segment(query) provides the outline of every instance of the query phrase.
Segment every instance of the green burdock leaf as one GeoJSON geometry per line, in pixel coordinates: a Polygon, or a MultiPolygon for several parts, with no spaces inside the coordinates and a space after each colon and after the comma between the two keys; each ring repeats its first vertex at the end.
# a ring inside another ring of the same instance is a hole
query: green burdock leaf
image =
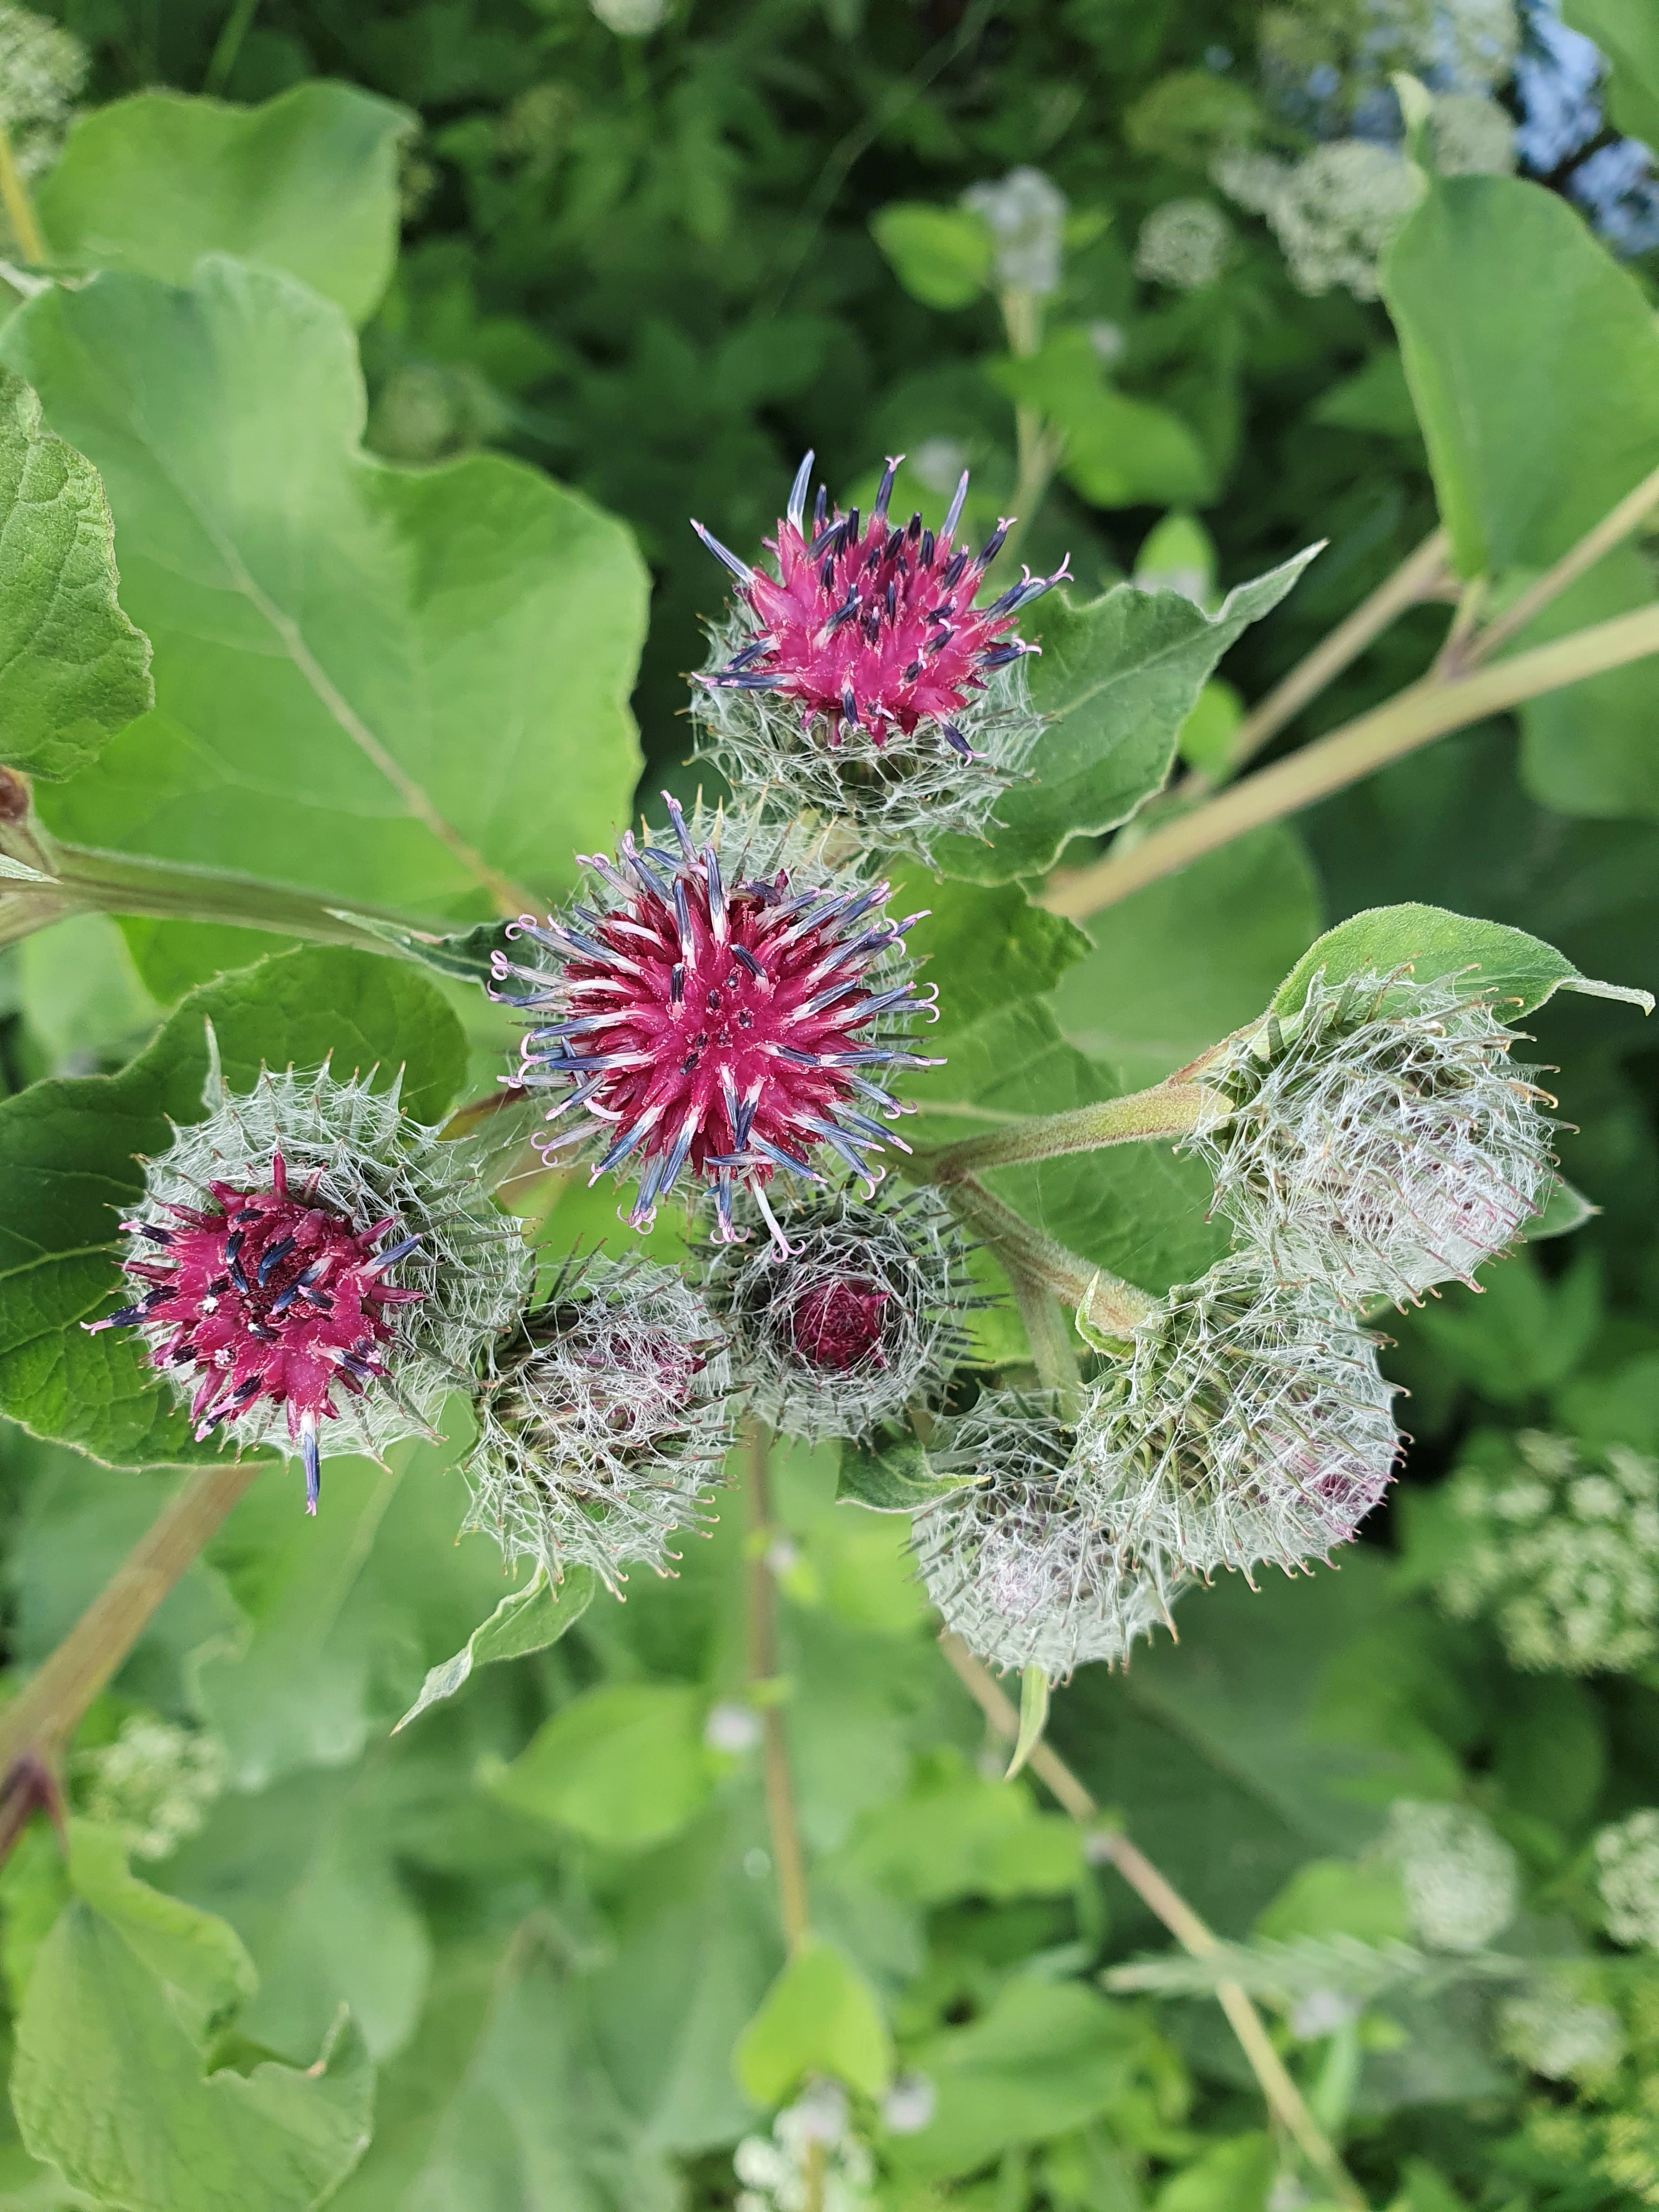
{"type": "Polygon", "coordinates": [[[526,1588],[505,1597],[455,1656],[428,1670],[418,1698],[395,1725],[395,1735],[429,1707],[455,1695],[465,1685],[476,1666],[515,1658],[547,1648],[563,1636],[592,1601],[597,1585],[591,1570],[576,1567],[557,1588],[551,1583],[544,1566],[539,1565],[526,1588]]]}
{"type": "Polygon", "coordinates": [[[130,270],[183,285],[204,253],[223,252],[290,273],[337,304],[358,325],[374,313],[392,272],[399,232],[398,149],[418,126],[411,112],[345,83],[299,84],[255,108],[245,108],[165,90],[144,91],[83,114],[72,126],[62,159],[40,191],[40,215],[55,259],[91,269],[130,270]]]}
{"type": "Polygon", "coordinates": [[[646,574],[626,529],[521,463],[483,454],[423,472],[392,469],[359,451],[365,399],[351,332],[341,310],[284,275],[210,256],[182,290],[142,275],[112,274],[35,299],[10,321],[1,351],[37,384],[49,419],[101,466],[116,520],[126,604],[155,643],[156,707],[46,808],[50,826],[91,845],[258,871],[347,905],[363,902],[465,923],[544,903],[575,882],[574,851],[609,842],[629,803],[639,760],[628,701],[643,624],[646,574]]]}
{"type": "Polygon", "coordinates": [[[1471,993],[1492,993],[1500,1013],[1528,1014],[1561,989],[1627,1002],[1651,1013],[1655,998],[1644,989],[1589,980],[1557,950],[1519,929],[1422,905],[1411,904],[1370,909],[1350,918],[1314,942],[1272,1000],[1272,1010],[1282,1015],[1300,1011],[1314,974],[1322,970],[1332,984],[1367,971],[1385,975],[1409,966],[1413,980],[1421,984],[1448,976],[1466,977],[1471,993]]]}
{"type": "Polygon", "coordinates": [[[11,2098],[25,2147],[99,2202],[137,2212],[306,2212],[333,2192],[369,2142],[374,2075],[359,2037],[342,2015],[313,2066],[303,2070],[266,2061],[246,2074],[211,2068],[209,2037],[251,1993],[253,1974],[240,1943],[225,1923],[150,1889],[127,1874],[112,1838],[77,1830],[70,1864],[76,1893],[41,1947],[18,2022],[11,2098]]]}
{"type": "Polygon", "coordinates": [[[958,836],[940,842],[939,863],[949,874],[990,883],[1040,873],[1052,866],[1069,837],[1102,832],[1125,820],[1162,786],[1174,757],[1177,733],[1220,659],[1249,624],[1263,617],[1285,597],[1318,550],[1316,546],[1230,592],[1214,617],[1176,592],[1144,592],[1131,584],[1118,584],[1087,605],[1075,606],[1062,591],[1039,600],[1021,629],[1043,653],[1028,664],[1033,706],[1047,719],[1024,779],[1011,786],[996,806],[990,845],[958,836]]]}
{"type": "Polygon", "coordinates": [[[115,733],[150,708],[149,642],[119,608],[111,513],[97,474],[84,457],[44,427],[39,398],[21,379],[0,374],[0,763],[52,780],[69,776],[95,757],[115,733]]]}
{"type": "Polygon", "coordinates": [[[416,1117],[435,1122],[453,1097],[465,1069],[466,1042],[458,1020],[435,987],[413,969],[371,954],[307,949],[272,957],[191,994],[142,1054],[118,1075],[42,1081],[0,1105],[0,1409],[40,1436],[74,1445],[116,1466],[198,1462],[220,1456],[211,1445],[196,1443],[170,1390],[154,1373],[135,1334],[118,1329],[88,1336],[79,1325],[105,1311],[120,1283],[118,1218],[144,1187],[140,1156],[166,1150],[173,1123],[199,1121],[209,1061],[205,1023],[213,1022],[228,1089],[250,1089],[263,1065],[313,1068],[332,1052],[337,1076],[380,1066],[386,1084],[404,1067],[404,1104],[416,1117]]]}
{"type": "Polygon", "coordinates": [[[881,2095],[891,2078],[894,2061],[891,2039],[877,1996],[858,1968],[841,1951],[818,1938],[806,1941],[787,1961],[737,2042],[732,2058],[733,2071],[744,2091],[762,2106],[781,2106],[807,2077],[822,2074],[873,2098],[881,2095]]]}
{"type": "Polygon", "coordinates": [[[1612,65],[1607,98],[1609,114],[1618,128],[1650,147],[1659,146],[1659,19],[1647,0],[1564,0],[1564,21],[1594,40],[1612,65]]]}
{"type": "Polygon", "coordinates": [[[595,1843],[617,1850],[638,1849],[660,1842],[683,1828],[707,1802],[714,1779],[701,1740],[705,1698],[697,1688],[676,1683],[614,1683],[586,1692],[553,1714],[512,1764],[491,1767],[486,1778],[499,1796],[520,1810],[571,1829],[595,1843]]]}
{"type": "Polygon", "coordinates": [[[1468,578],[1524,564],[1541,568],[1560,556],[1659,463],[1659,331],[1639,284],[1613,261],[1566,200],[1537,185],[1501,176],[1458,176],[1435,179],[1384,261],[1383,283],[1459,571],[1468,578]]]}

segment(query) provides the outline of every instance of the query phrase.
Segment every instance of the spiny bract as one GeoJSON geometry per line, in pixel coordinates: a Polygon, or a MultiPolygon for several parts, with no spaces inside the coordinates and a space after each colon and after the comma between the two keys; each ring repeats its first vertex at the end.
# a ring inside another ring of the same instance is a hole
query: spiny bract
{"type": "Polygon", "coordinates": [[[544,1564],[556,1582],[569,1565],[590,1566],[613,1591],[630,1562],[669,1572],[672,1534],[706,1518],[705,1500],[732,1441],[730,1364],[719,1327],[702,1297],[676,1271],[633,1255],[617,1263],[597,1258],[571,1264],[513,1341],[488,1355],[478,1403],[479,1439],[466,1467],[474,1499],[466,1525],[496,1534],[507,1557],[528,1556],[544,1564]]]}
{"type": "Polygon", "coordinates": [[[927,855],[945,833],[981,835],[998,793],[1024,763],[1042,724],[1030,706],[1020,665],[1032,648],[1012,634],[1018,611],[1062,579],[1065,565],[1047,579],[1024,575],[983,610],[973,603],[1011,526],[1001,522],[977,555],[953,544],[969,480],[964,472],[938,537],[914,514],[907,526],[890,522],[887,509],[899,460],[890,459],[869,518],[829,510],[821,487],[809,533],[805,509],[813,454],[806,454],[770,549],[779,575],[750,566],[694,525],[738,580],[738,605],[714,635],[714,653],[693,702],[712,759],[738,792],[771,815],[821,814],[887,848],[927,855]]]}
{"type": "Polygon", "coordinates": [[[1263,1561],[1291,1571],[1352,1537],[1387,1488],[1401,1445],[1390,1408],[1395,1389],[1380,1374],[1374,1339],[1361,1330],[1339,1297],[1321,1285],[1282,1285],[1255,1254],[1238,1253],[1224,1260],[1195,1284],[1175,1287],[1133,1330],[1128,1352],[1107,1365],[1083,1423],[1116,1525],[1137,1553],[1205,1577],[1223,1567],[1247,1572],[1263,1561]]]}
{"type": "Polygon", "coordinates": [[[667,799],[676,851],[623,837],[619,866],[599,856],[580,856],[599,883],[596,908],[577,906],[544,925],[526,916],[507,931],[544,956],[532,965],[495,953],[493,974],[529,988],[495,994],[532,1014],[514,1083],[567,1092],[547,1121],[581,1108],[588,1120],[537,1143],[546,1161],[585,1144],[601,1152],[589,1180],[627,1164],[640,1180],[629,1221],[645,1230],[686,1168],[712,1186],[720,1237],[738,1235],[732,1211],[733,1188],[746,1188],[769,1221],[764,1187],[778,1170],[816,1181],[811,1157],[827,1149],[874,1185],[864,1154],[900,1140],[851,1103],[855,1097],[896,1118],[899,1103],[871,1078],[872,1070],[930,1064],[908,1048],[908,1025],[920,1012],[933,1018],[932,991],[918,994],[902,940],[916,915],[897,923],[883,912],[889,885],[825,862],[821,846],[798,831],[767,830],[717,816],[700,846],[672,799],[667,799]]]}
{"type": "Polygon", "coordinates": [[[1085,1425],[1064,1420],[1052,1399],[1003,1392],[987,1395],[967,1413],[945,1425],[927,1450],[929,1469],[937,1477],[959,1476],[963,1485],[916,1514],[914,1542],[921,1580],[945,1621],[980,1657],[1003,1670],[1035,1666],[1060,1680],[1089,1661],[1126,1662],[1133,1642],[1169,1621],[1169,1607],[1182,1583],[1178,1572],[1142,1561],[1123,1540],[1089,1452],[1085,1425]]]}
{"type": "Polygon", "coordinates": [[[155,1366],[189,1403],[198,1441],[220,1427],[240,1445],[269,1447],[305,1462],[307,1510],[316,1511],[322,1451],[380,1453],[392,1441],[428,1435],[447,1395],[468,1387],[479,1350],[515,1317],[528,1288],[532,1262],[514,1224],[491,1205],[471,1145],[448,1141],[400,1111],[398,1085],[375,1092],[368,1078],[337,1081],[326,1064],[313,1074],[264,1071],[250,1093],[226,1091],[212,1035],[205,1120],[178,1129],[169,1151],[146,1164],[146,1194],[123,1225],[137,1242],[123,1266],[143,1297],[87,1328],[137,1326],[155,1366]]]}
{"type": "Polygon", "coordinates": [[[959,1317],[973,1301],[963,1237],[941,1200],[929,1188],[864,1200],[845,1187],[797,1199],[777,1216],[789,1251],[782,1257],[770,1246],[713,1245],[705,1252],[706,1291],[732,1337],[738,1368],[758,1414],[775,1429],[810,1439],[828,1436],[862,1437],[913,1403],[932,1406],[964,1347],[959,1317]]]}
{"type": "Polygon", "coordinates": [[[1346,1298],[1410,1300],[1448,1279],[1470,1279],[1481,1263],[1505,1248],[1542,1205],[1555,1181],[1540,1093],[1507,1064],[1516,1034],[1497,1018],[1488,1000],[1451,976],[1419,984],[1404,974],[1362,973],[1339,983],[1314,976],[1300,1012],[1267,1017],[1194,1066],[1233,1105],[1231,1120],[1207,1123],[1190,1142],[1214,1169],[1217,1207],[1288,1277],[1326,1279],[1346,1298]]]}

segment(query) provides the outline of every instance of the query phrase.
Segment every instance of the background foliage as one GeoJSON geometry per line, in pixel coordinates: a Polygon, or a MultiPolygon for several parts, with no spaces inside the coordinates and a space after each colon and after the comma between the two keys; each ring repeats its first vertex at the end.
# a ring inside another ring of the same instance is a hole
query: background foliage
{"type": "MultiPolygon", "coordinates": [[[[1051,782],[988,866],[1049,866],[1071,830],[1104,829],[1182,747],[1198,758],[1430,530],[1439,510],[1463,572],[1536,573],[1659,460],[1659,341],[1638,177],[1620,194],[1590,166],[1659,112],[1659,68],[1639,0],[1569,6],[1614,64],[1601,112],[1533,167],[1551,190],[1445,177],[1389,264],[1385,302],[1297,289],[1278,240],[1233,206],[1224,265],[1191,289],[1145,273],[1144,228],[1239,129],[1292,155],[1323,131],[1270,95],[1276,24],[1244,0],[694,0],[647,40],[621,37],[579,0],[68,0],[52,12],[84,43],[91,74],[37,205],[56,260],[97,284],[40,290],[18,271],[0,356],[103,480],[122,610],[99,602],[95,560],[76,599],[95,691],[46,696],[9,653],[0,708],[50,733],[25,764],[59,836],[157,861],[245,869],[443,929],[562,896],[635,791],[688,790],[684,677],[720,580],[686,525],[750,549],[770,526],[800,450],[866,502],[884,455],[931,512],[963,459],[975,466],[973,514],[1006,508],[1018,474],[1012,401],[1040,405],[1072,434],[1024,556],[1041,569],[1069,549],[1076,607],[1135,574],[1188,595],[1085,625],[1052,599],[1042,679],[1063,716],[1091,697],[1091,653],[1133,699],[1146,757],[1080,745],[1062,809],[1051,782]],[[1035,360],[1012,360],[958,196],[1034,163],[1070,204],[1063,284],[1035,360]]],[[[793,1454],[776,1469],[788,1724],[817,1925],[835,1948],[761,2011],[781,1962],[757,1762],[710,1718],[743,1706],[744,1537],[734,1506],[672,1580],[562,1608],[557,1643],[507,1617],[474,1641],[471,1678],[393,1735],[504,1594],[494,1549],[452,1542],[460,1496],[447,1453],[331,1465],[323,1543],[272,1479],[254,1490],[184,1580],[88,1719],[71,1767],[87,1817],[67,1860],[34,1830],[0,1879],[15,2129],[0,2152],[0,2204],[664,2212],[731,2203],[733,2148],[807,2069],[849,2082],[890,2212],[1277,2212],[1306,2203],[1213,2004],[1156,1986],[1108,1993],[1101,1972],[1163,1944],[1162,1931],[1034,1785],[995,1783],[976,1711],[939,1662],[902,1522],[836,1508],[834,1455],[793,1454]],[[894,2066],[927,2075],[933,2117],[884,2120],[894,2066]],[[118,2171],[100,2116],[126,2114],[144,2154],[118,2171]]],[[[1562,1070],[1572,1182],[1602,1211],[1391,1326],[1413,1452],[1395,1499],[1339,1573],[1202,1594],[1177,1645],[1059,1694],[1051,1734],[1225,1939],[1382,1945],[1417,1941],[1396,1810],[1471,1807],[1514,1856],[1520,1903],[1489,1942],[1620,2018],[1629,2056],[1555,2075],[1504,2042],[1498,1980],[1406,1979],[1314,2010],[1270,1985],[1275,2033],[1376,2203],[1589,2209],[1659,2192],[1659,1966],[1605,1944],[1592,1838],[1659,1796],[1659,1650],[1636,1666],[1584,1674],[1513,1664],[1499,1625],[1453,1615],[1437,1595],[1458,1532],[1451,1470],[1513,1464],[1520,1431],[1659,1455],[1659,1053],[1628,1009],[1554,998],[1528,1018],[1562,1070]]],[[[939,1137],[1152,1083],[1259,1010],[1324,928],[1375,906],[1419,901],[1527,929],[1588,974],[1650,985],[1659,973],[1659,779],[1650,662],[1534,702],[1253,834],[1110,908],[1079,933],[1015,885],[924,881],[948,1066],[915,1086],[939,1137]]],[[[186,1439],[161,1437],[128,1348],[51,1332],[91,1309],[109,1272],[106,1207],[163,1115],[189,1118],[210,1012],[228,1063],[409,1061],[422,1111],[491,1085],[505,1030],[476,994],[273,931],[80,914],[0,955],[0,1318],[8,1656],[15,1680],[50,1650],[155,1515],[186,1439]]],[[[1158,1288],[1208,1264],[1202,1181],[1163,1150],[1004,1177],[1002,1188],[1096,1260],[1158,1288]]],[[[1418,676],[1444,633],[1446,610],[1413,609],[1320,697],[1280,744],[1316,735],[1418,676]]],[[[100,528],[88,474],[23,398],[0,445],[85,532],[100,528]]],[[[1654,597],[1642,541],[1599,565],[1548,624],[1578,626],[1654,597]]],[[[612,1230],[606,1193],[539,1193],[550,1250],[612,1230]]],[[[1540,144],[1541,8],[1504,98],[1540,144]]]]}

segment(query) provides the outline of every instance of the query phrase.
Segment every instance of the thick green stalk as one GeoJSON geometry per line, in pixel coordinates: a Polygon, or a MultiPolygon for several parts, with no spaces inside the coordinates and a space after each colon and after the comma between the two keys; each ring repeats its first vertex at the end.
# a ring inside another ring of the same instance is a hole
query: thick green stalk
{"type": "Polygon", "coordinates": [[[947,1187],[945,1194],[953,1212],[1004,1261],[1018,1296],[1021,1279],[1039,1285],[1098,1334],[1125,1339],[1158,1303],[1154,1298],[1048,1237],[970,1176],[947,1187]]]}
{"type": "Polygon", "coordinates": [[[1015,1126],[956,1144],[927,1156],[921,1164],[932,1180],[944,1187],[993,1168],[1029,1164],[1129,1142],[1179,1138],[1226,1115],[1231,1109],[1224,1096],[1206,1084],[1167,1082],[1113,1100],[1053,1115],[1032,1117],[1015,1126]]]}
{"type": "Polygon", "coordinates": [[[18,166],[6,131],[0,126],[0,201],[24,262],[39,268],[48,259],[48,251],[30,196],[18,166]]]}
{"type": "Polygon", "coordinates": [[[1560,688],[1659,653],[1659,607],[1647,607],[1450,681],[1425,679],[1386,703],[1152,830],[1127,849],[1054,881],[1039,902],[1054,912],[1078,920],[1103,910],[1259,826],[1285,818],[1445,733],[1560,688]]]}

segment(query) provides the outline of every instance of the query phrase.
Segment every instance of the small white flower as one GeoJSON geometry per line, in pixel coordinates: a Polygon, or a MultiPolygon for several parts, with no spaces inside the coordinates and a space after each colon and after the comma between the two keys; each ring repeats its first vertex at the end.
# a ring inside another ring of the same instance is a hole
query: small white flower
{"type": "Polygon", "coordinates": [[[666,18],[670,0],[590,0],[592,14],[617,36],[643,37],[657,30],[666,18]]]}
{"type": "Polygon", "coordinates": [[[1519,1870],[1516,1855],[1481,1814],[1465,1806],[1400,1800],[1392,1806],[1384,1850],[1399,1869],[1412,1926],[1421,1942],[1433,1949],[1462,1954],[1481,1949],[1512,1920],[1519,1901],[1519,1870]]]}
{"type": "Polygon", "coordinates": [[[703,1741],[709,1748],[723,1753],[740,1755],[753,1750],[761,1740],[763,1727],[759,1715],[749,1705],[731,1702],[717,1703],[708,1712],[703,1732],[703,1741]]]}
{"type": "Polygon", "coordinates": [[[1423,195],[1421,173],[1401,154],[1370,140],[1340,139],[1317,148],[1293,166],[1257,151],[1228,150],[1218,157],[1212,173],[1215,184],[1238,204],[1264,217],[1277,236],[1297,288],[1314,296],[1340,287],[1363,301],[1377,297],[1380,257],[1423,195]]]}
{"type": "Polygon", "coordinates": [[[1507,1999],[1499,2010],[1499,2033],[1503,2048],[1535,2073],[1550,2080],[1566,2081],[1604,2072],[1618,2063],[1625,2050],[1625,2035],[1618,2014],[1604,2004],[1573,2001],[1569,1992],[1552,1990],[1507,1999]]]}
{"type": "Polygon", "coordinates": [[[1659,1949],[1659,1810],[1642,1808],[1598,1832],[1594,1846],[1599,1887],[1608,1933],[1615,1942],[1626,1946],[1659,1949]]]}
{"type": "Polygon", "coordinates": [[[126,1720],[116,1741],[84,1754],[76,1762],[77,1774],[87,1778],[87,1809],[89,1818],[118,1831],[133,1856],[148,1860],[164,1858],[204,1826],[210,1808],[223,1789],[228,1774],[224,1747],[216,1736],[141,1715],[126,1720]]]}
{"type": "Polygon", "coordinates": [[[937,2092],[932,2081],[923,2074],[913,2072],[899,2075],[882,2105],[882,2122],[889,2132],[898,2135],[914,2134],[928,2127],[937,2109],[937,2092]]]}
{"type": "Polygon", "coordinates": [[[998,284],[1003,288],[1044,297],[1059,289],[1063,226],[1067,205],[1066,198],[1044,173],[1032,167],[1021,166],[999,181],[976,185],[962,194],[962,204],[984,217],[995,240],[995,268],[998,284]]]}
{"type": "Polygon", "coordinates": [[[1133,265],[1138,276],[1182,291],[1200,291],[1215,282],[1224,269],[1232,246],[1233,228],[1222,211],[1206,199],[1188,198],[1168,201],[1151,212],[1142,225],[1136,245],[1133,265]]]}

